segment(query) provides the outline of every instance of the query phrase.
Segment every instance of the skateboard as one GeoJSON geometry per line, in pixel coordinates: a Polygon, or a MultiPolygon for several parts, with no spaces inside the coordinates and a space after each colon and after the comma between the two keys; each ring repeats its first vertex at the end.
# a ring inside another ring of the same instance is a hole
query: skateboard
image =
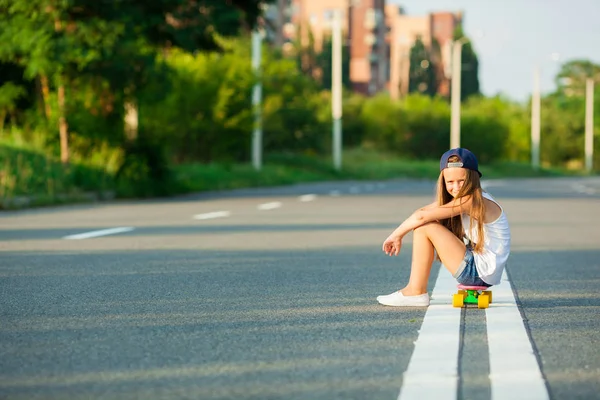
{"type": "Polygon", "coordinates": [[[458,286],[458,293],[453,295],[453,307],[462,307],[468,304],[476,304],[481,309],[488,308],[492,301],[492,293],[489,289],[489,287],[483,286],[467,286],[460,284],[458,286]]]}

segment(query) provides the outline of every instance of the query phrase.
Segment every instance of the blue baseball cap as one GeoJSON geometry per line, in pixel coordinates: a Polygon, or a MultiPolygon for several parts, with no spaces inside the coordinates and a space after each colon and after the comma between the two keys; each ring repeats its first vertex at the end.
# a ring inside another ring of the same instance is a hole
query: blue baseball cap
{"type": "Polygon", "coordinates": [[[463,148],[456,148],[449,150],[443,154],[440,160],[440,172],[446,168],[466,168],[478,172],[479,176],[482,177],[481,173],[478,169],[478,162],[475,156],[472,152],[467,149],[463,148]],[[448,162],[448,159],[452,156],[457,156],[459,159],[459,161],[453,162],[448,162]]]}

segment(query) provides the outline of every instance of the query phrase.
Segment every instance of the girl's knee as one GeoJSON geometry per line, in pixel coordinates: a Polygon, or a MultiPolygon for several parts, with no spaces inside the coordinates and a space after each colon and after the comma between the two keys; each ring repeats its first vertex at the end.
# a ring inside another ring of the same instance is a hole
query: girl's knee
{"type": "Polygon", "coordinates": [[[436,221],[432,221],[424,224],[414,229],[414,233],[422,233],[427,232],[427,230],[433,226],[437,226],[441,224],[440,223],[436,221]]]}

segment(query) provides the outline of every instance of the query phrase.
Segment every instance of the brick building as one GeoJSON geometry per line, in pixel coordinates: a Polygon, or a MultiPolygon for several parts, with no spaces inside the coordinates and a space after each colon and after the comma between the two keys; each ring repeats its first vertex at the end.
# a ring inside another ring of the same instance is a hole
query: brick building
{"type": "Polygon", "coordinates": [[[390,47],[390,57],[391,71],[388,89],[391,97],[396,98],[408,94],[408,89],[410,62],[410,51],[416,39],[420,38],[432,55],[435,67],[438,84],[437,92],[443,96],[449,96],[450,92],[449,69],[451,57],[451,45],[455,29],[462,23],[462,13],[438,12],[423,16],[409,16],[403,13],[401,8],[394,6],[386,6],[386,22],[391,28],[387,39],[390,47]]]}
{"type": "Polygon", "coordinates": [[[349,24],[348,39],[350,43],[350,80],[355,91],[369,95],[374,94],[386,89],[390,74],[389,65],[389,46],[386,40],[388,28],[385,19],[385,0],[350,0],[349,5],[349,24]]]}
{"type": "Polygon", "coordinates": [[[276,46],[289,47],[292,41],[299,40],[304,47],[310,43],[310,34],[316,51],[321,51],[325,37],[330,35],[334,12],[338,9],[341,15],[343,33],[349,42],[350,54],[350,80],[355,91],[368,95],[387,90],[392,98],[398,98],[408,93],[410,61],[410,51],[416,39],[420,38],[433,55],[439,95],[449,96],[450,88],[448,71],[450,58],[450,47],[454,31],[462,21],[461,13],[438,12],[423,16],[408,16],[396,5],[386,5],[386,0],[277,0],[265,11],[271,27],[270,39],[276,46]]]}

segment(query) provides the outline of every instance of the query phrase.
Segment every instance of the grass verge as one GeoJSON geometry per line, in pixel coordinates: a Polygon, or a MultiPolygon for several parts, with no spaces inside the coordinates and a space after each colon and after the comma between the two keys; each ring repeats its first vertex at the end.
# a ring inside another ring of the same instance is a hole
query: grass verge
{"type": "MultiPolygon", "coordinates": [[[[260,171],[256,171],[250,164],[189,164],[170,167],[170,177],[160,191],[166,195],[241,188],[274,186],[308,182],[335,180],[385,180],[403,178],[426,179],[436,180],[439,174],[439,160],[407,160],[388,154],[362,149],[352,149],[344,152],[341,170],[335,169],[330,158],[290,154],[272,154],[267,156],[260,171]]],[[[120,189],[129,182],[117,182],[114,176],[100,169],[78,164],[65,167],[61,163],[35,151],[0,146],[0,208],[16,208],[86,201],[112,197],[116,191],[116,197],[130,197],[120,189]]],[[[529,164],[508,162],[480,166],[485,179],[518,177],[571,176],[585,174],[567,170],[543,168],[534,171],[529,164]]],[[[142,184],[153,184],[151,178],[142,184]]],[[[152,193],[157,191],[147,190],[152,193]]]]}

